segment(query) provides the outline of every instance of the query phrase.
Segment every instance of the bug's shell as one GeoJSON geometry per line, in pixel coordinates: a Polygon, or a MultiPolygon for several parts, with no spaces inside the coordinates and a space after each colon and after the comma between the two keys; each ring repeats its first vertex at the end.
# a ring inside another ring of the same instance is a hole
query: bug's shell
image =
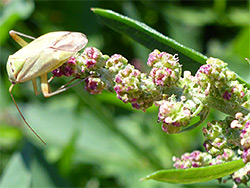
{"type": "Polygon", "coordinates": [[[27,81],[40,76],[53,70],[61,66],[66,60],[77,52],[84,48],[88,41],[85,35],[81,33],[77,32],[60,31],[58,32],[54,32],[48,33],[34,40],[12,55],[10,55],[7,64],[7,70],[10,80],[13,84],[27,81]]]}

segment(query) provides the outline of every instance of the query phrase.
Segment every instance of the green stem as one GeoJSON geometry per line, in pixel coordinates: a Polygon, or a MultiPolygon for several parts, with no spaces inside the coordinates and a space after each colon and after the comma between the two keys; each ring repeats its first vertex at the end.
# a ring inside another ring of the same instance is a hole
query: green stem
{"type": "Polygon", "coordinates": [[[203,103],[200,103],[198,108],[196,110],[192,115],[194,117],[198,115],[202,110],[204,106],[203,107],[203,103]]]}
{"type": "Polygon", "coordinates": [[[238,112],[240,112],[246,115],[249,113],[250,113],[250,109],[244,107],[240,105],[220,99],[210,96],[203,97],[205,96],[201,95],[197,94],[199,95],[195,95],[202,103],[210,108],[212,108],[220,111],[233,116],[238,112]]]}

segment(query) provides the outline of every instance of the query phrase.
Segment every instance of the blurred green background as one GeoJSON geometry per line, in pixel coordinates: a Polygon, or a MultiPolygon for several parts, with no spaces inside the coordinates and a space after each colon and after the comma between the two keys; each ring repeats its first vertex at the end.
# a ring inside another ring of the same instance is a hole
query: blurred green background
{"type": "MultiPolygon", "coordinates": [[[[1,157],[0,172],[1,176],[0,187],[87,187],[91,188],[106,187],[232,187],[231,183],[219,184],[216,180],[204,183],[188,185],[175,185],[152,181],[139,182],[139,179],[159,169],[172,168],[172,156],[179,156],[185,152],[190,152],[194,150],[203,150],[202,145],[203,139],[201,130],[203,125],[189,132],[173,135],[165,135],[157,121],[157,108],[154,107],[144,112],[133,109],[129,104],[125,104],[116,98],[115,94],[106,92],[97,96],[91,95],[84,91],[84,85],[81,84],[63,93],[50,98],[45,98],[41,95],[35,97],[31,82],[16,85],[13,90],[13,94],[24,115],[29,123],[47,143],[45,147],[25,125],[17,111],[7,91],[10,84],[5,67],[8,57],[20,48],[8,34],[11,29],[36,37],[48,32],[63,30],[84,32],[89,40],[88,46],[99,48],[104,54],[111,55],[117,53],[121,54],[131,62],[136,62],[140,64],[141,69],[147,71],[146,62],[149,50],[122,35],[111,30],[98,21],[90,8],[95,7],[110,9],[143,22],[167,36],[206,55],[220,58],[228,63],[230,68],[235,71],[248,81],[250,80],[250,68],[245,58],[250,58],[250,24],[249,1],[228,1],[224,0],[204,1],[63,1],[2,0],[0,0],[0,42],[1,46],[0,57],[1,74],[0,81],[1,107],[0,122],[0,153],[1,157]]],[[[67,79],[59,78],[53,80],[51,85],[54,90],[66,83],[67,79]]],[[[212,111],[208,119],[222,119],[225,115],[221,113],[212,111]]]]}

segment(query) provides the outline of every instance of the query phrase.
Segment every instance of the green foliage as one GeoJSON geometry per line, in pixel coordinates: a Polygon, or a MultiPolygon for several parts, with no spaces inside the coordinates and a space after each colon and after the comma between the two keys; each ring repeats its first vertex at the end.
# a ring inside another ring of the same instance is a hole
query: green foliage
{"type": "Polygon", "coordinates": [[[2,10],[0,14],[0,25],[1,29],[0,38],[0,45],[2,45],[7,38],[8,36],[9,28],[12,28],[18,20],[20,20],[28,18],[34,10],[34,5],[33,1],[27,0],[29,1],[21,0],[14,0],[16,1],[11,1],[5,5],[1,5],[4,7],[0,7],[2,10]]]}
{"type": "Polygon", "coordinates": [[[22,188],[33,187],[38,187],[42,185],[45,187],[68,187],[71,185],[57,174],[56,175],[55,170],[52,165],[49,165],[44,158],[41,151],[39,150],[31,144],[27,143],[23,148],[22,152],[18,152],[12,155],[8,165],[1,181],[1,187],[7,188],[12,187],[18,187],[22,188]]]}
{"type": "MultiPolygon", "coordinates": [[[[187,4],[179,1],[155,2],[148,1],[144,2],[114,1],[27,1],[9,1],[13,3],[29,4],[22,9],[26,16],[21,16],[17,19],[7,15],[5,23],[12,23],[1,25],[0,88],[1,102],[0,109],[1,139],[0,143],[1,167],[1,176],[0,187],[22,187],[61,187],[65,186],[82,187],[166,187],[166,183],[151,181],[137,181],[156,170],[171,168],[171,159],[173,155],[180,155],[185,152],[201,148],[202,139],[201,126],[194,130],[176,135],[166,135],[157,124],[157,111],[155,106],[144,112],[133,110],[130,105],[125,105],[111,93],[107,93],[97,96],[91,96],[85,92],[81,84],[66,92],[51,98],[44,99],[41,95],[35,96],[31,88],[31,82],[15,86],[13,94],[25,117],[30,124],[41,136],[47,142],[47,146],[42,146],[24,125],[12,102],[8,92],[9,83],[5,68],[8,56],[20,48],[8,37],[8,31],[12,29],[36,37],[51,31],[62,30],[79,31],[85,33],[89,41],[88,46],[96,47],[106,54],[111,55],[117,53],[121,54],[131,62],[135,57],[142,70],[148,71],[141,61],[145,62],[150,51],[137,43],[99,23],[90,7],[99,7],[112,10],[128,16],[144,23],[184,45],[192,48],[208,56],[215,56],[226,61],[229,66],[245,79],[249,81],[249,66],[244,58],[250,58],[249,51],[249,22],[244,18],[249,15],[245,0],[238,3],[227,2],[226,9],[217,4],[215,9],[210,2],[191,2],[187,4]],[[34,144],[27,144],[28,140],[34,144]]],[[[12,4],[3,4],[1,14],[1,19],[6,9],[11,10],[9,15],[19,14],[12,4]]],[[[56,79],[51,83],[53,90],[65,83],[65,79],[56,79]]],[[[209,119],[222,119],[224,114],[217,112],[210,114],[209,119]]],[[[215,181],[210,181],[209,186],[224,187],[215,181]]],[[[205,183],[193,184],[192,187],[199,187],[208,185],[205,183]]],[[[171,185],[171,187],[180,187],[179,185],[171,185]]],[[[190,187],[188,184],[181,187],[190,187]]]]}
{"type": "MultiPolygon", "coordinates": [[[[171,54],[175,54],[177,53],[183,65],[183,69],[191,71],[195,73],[202,64],[205,64],[207,57],[192,49],[182,45],[174,40],[168,37],[163,35],[155,30],[142,23],[124,16],[110,10],[101,9],[97,8],[93,8],[92,10],[99,18],[104,24],[117,31],[130,37],[136,41],[140,43],[151,50],[158,49],[165,51],[171,54]]],[[[239,81],[244,84],[250,88],[250,84],[245,81],[245,80],[238,76],[239,81]]]]}
{"type": "Polygon", "coordinates": [[[134,40],[140,43],[144,46],[148,48],[152,51],[155,49],[159,49],[160,51],[164,51],[173,54],[177,53],[179,58],[183,61],[184,70],[189,70],[195,73],[202,64],[205,64],[207,57],[194,50],[184,46],[169,37],[165,36],[153,29],[143,23],[137,21],[117,13],[110,10],[101,9],[97,8],[93,8],[92,10],[104,24],[108,26],[116,31],[126,35],[130,37],[134,40]]]}
{"type": "Polygon", "coordinates": [[[177,169],[163,170],[155,172],[142,179],[143,180],[147,180],[151,179],[164,182],[170,183],[189,184],[194,183],[203,182],[219,178],[223,178],[222,177],[230,174],[244,167],[245,165],[242,160],[238,160],[236,161],[228,162],[221,164],[211,166],[195,168],[183,169],[177,169]]]}

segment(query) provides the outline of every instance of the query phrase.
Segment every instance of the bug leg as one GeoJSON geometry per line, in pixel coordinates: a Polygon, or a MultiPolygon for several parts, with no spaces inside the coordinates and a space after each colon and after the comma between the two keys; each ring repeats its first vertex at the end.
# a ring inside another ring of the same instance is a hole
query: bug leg
{"type": "Polygon", "coordinates": [[[20,33],[12,30],[10,31],[9,32],[10,36],[22,47],[26,46],[28,43],[19,36],[21,36],[32,39],[33,40],[36,38],[20,33]]]}
{"type": "Polygon", "coordinates": [[[73,79],[69,81],[65,84],[63,85],[59,88],[56,90],[64,88],[78,78],[73,78],[73,79]]]}
{"type": "Polygon", "coordinates": [[[47,78],[47,74],[43,74],[45,75],[41,75],[41,89],[44,96],[45,97],[50,97],[49,86],[47,78]]]}
{"type": "Polygon", "coordinates": [[[32,81],[34,92],[36,96],[40,94],[41,93],[41,89],[38,93],[37,86],[36,78],[35,78],[33,79],[32,80],[32,81]]]}
{"type": "Polygon", "coordinates": [[[9,92],[14,103],[17,109],[23,120],[28,127],[38,138],[39,139],[46,145],[45,141],[38,135],[35,131],[28,123],[24,117],[15,100],[11,92],[12,92],[13,86],[14,88],[14,84],[12,84],[9,89],[9,92]]]}
{"type": "Polygon", "coordinates": [[[48,81],[49,84],[55,77],[56,76],[51,76],[49,80],[48,81]]]}
{"type": "Polygon", "coordinates": [[[45,74],[41,76],[41,87],[44,97],[50,97],[65,91],[74,86],[80,83],[81,82],[82,82],[86,79],[82,79],[77,82],[73,84],[68,87],[64,87],[66,86],[78,78],[74,78],[70,81],[64,85],[63,84],[60,88],[53,92],[49,92],[49,86],[47,78],[47,74],[45,74]]]}

